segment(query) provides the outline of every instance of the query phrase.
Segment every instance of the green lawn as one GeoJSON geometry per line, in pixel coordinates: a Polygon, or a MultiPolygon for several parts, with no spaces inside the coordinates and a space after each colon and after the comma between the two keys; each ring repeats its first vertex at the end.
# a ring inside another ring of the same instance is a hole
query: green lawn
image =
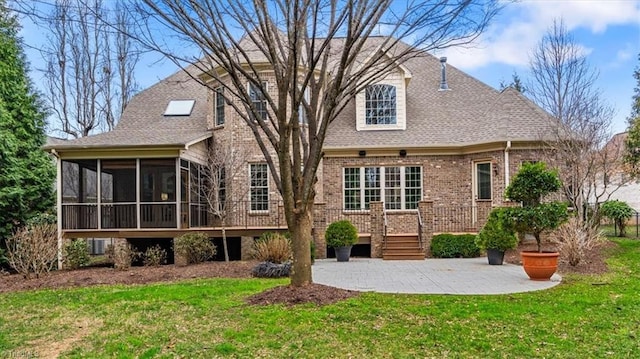
{"type": "Polygon", "coordinates": [[[609,262],[611,273],[597,276],[566,276],[561,285],[546,291],[512,295],[486,296],[400,295],[366,293],[357,298],[320,308],[310,305],[288,308],[277,305],[262,307],[247,306],[243,298],[276,285],[286,284],[286,280],[232,279],[197,280],[178,283],[128,287],[116,286],[6,294],[0,296],[0,357],[36,357],[50,357],[60,352],[62,357],[75,358],[129,357],[160,358],[264,357],[269,358],[413,358],[417,357],[486,358],[540,357],[593,358],[640,358],[640,240],[617,240],[620,245],[611,255],[609,262]]]}

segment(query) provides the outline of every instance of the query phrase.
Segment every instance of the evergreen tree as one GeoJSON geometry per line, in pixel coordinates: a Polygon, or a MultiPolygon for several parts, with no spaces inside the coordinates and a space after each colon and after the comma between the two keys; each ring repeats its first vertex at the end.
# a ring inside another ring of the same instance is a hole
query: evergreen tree
{"type": "Polygon", "coordinates": [[[640,54],[638,54],[638,60],[639,64],[636,68],[633,75],[636,80],[636,86],[634,90],[631,115],[628,119],[628,135],[626,141],[626,149],[625,160],[631,167],[632,172],[637,175],[640,169],[640,54]]]}
{"type": "Polygon", "coordinates": [[[14,15],[10,13],[4,0],[0,0],[0,244],[20,226],[39,213],[52,209],[54,204],[53,185],[55,171],[52,161],[41,148],[45,141],[45,115],[37,95],[33,89],[27,74],[27,66],[21,40],[18,36],[19,25],[14,15]]]}

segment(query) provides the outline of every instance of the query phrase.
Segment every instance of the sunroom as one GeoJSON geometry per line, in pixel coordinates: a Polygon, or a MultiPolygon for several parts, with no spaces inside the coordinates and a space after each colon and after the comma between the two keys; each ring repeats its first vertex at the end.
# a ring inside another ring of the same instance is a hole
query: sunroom
{"type": "Polygon", "coordinates": [[[111,230],[160,228],[175,229],[210,226],[206,202],[200,191],[200,185],[202,181],[201,164],[195,161],[178,158],[115,158],[93,159],[60,159],[59,164],[60,191],[59,202],[61,226],[63,230],[111,230]]]}

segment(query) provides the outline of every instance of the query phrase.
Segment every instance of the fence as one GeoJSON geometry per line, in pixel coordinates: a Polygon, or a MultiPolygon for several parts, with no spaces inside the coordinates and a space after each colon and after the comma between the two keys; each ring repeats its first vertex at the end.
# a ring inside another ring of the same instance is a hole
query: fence
{"type": "MultiPolygon", "coordinates": [[[[630,219],[625,222],[625,236],[632,238],[640,238],[640,212],[634,211],[633,215],[630,219]]],[[[620,229],[618,225],[613,221],[603,217],[600,222],[600,228],[604,235],[617,237],[620,236],[620,229]]]]}

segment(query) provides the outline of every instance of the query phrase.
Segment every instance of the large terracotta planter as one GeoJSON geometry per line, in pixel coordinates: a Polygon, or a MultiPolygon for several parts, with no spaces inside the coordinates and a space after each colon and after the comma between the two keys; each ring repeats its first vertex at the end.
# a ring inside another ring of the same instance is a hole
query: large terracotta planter
{"type": "Polygon", "coordinates": [[[536,252],[522,251],[521,256],[524,270],[531,280],[544,281],[548,281],[557,269],[557,267],[559,252],[536,252]]]}

